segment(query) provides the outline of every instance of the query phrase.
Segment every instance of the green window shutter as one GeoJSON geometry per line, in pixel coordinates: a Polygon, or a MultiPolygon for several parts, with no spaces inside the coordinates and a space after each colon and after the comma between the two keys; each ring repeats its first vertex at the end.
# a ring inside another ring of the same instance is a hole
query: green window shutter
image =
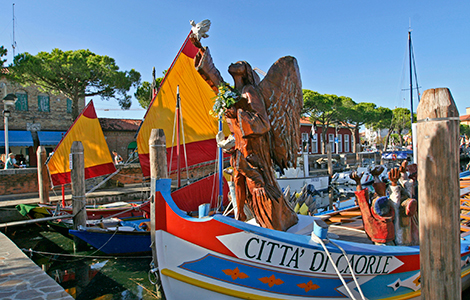
{"type": "Polygon", "coordinates": [[[47,95],[38,95],[38,111],[43,112],[50,112],[50,105],[49,96],[47,95]]]}
{"type": "Polygon", "coordinates": [[[16,107],[15,107],[17,111],[28,111],[28,95],[25,93],[17,93],[16,96],[17,96],[17,100],[15,104],[16,107]]]}
{"type": "Polygon", "coordinates": [[[67,113],[72,113],[72,100],[67,98],[67,113]]]}

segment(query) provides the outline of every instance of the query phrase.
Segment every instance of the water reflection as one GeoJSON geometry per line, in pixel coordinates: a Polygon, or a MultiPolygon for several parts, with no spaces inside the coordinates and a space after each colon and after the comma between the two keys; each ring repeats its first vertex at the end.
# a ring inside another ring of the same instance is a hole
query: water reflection
{"type": "Polygon", "coordinates": [[[93,248],[79,253],[75,257],[73,253],[73,244],[71,239],[64,236],[47,228],[32,225],[28,227],[19,227],[7,233],[9,237],[19,248],[24,249],[25,253],[52,278],[56,280],[71,296],[78,300],[103,299],[124,300],[145,299],[157,299],[154,286],[149,282],[147,274],[151,258],[147,256],[130,258],[116,257],[109,257],[102,253],[96,253],[93,248]]]}

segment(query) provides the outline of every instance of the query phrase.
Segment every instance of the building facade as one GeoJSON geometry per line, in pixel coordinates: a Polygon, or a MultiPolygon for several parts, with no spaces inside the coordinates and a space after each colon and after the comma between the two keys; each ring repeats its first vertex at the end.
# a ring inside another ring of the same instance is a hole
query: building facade
{"type": "MultiPolygon", "coordinates": [[[[62,94],[58,95],[41,91],[37,86],[22,86],[18,84],[7,81],[4,77],[0,77],[0,87],[2,99],[7,94],[14,94],[17,98],[14,108],[9,110],[11,115],[8,118],[8,128],[9,152],[17,154],[17,160],[31,166],[36,166],[36,151],[38,146],[42,145],[46,147],[47,152],[51,152],[60,140],[63,135],[73,123],[72,116],[72,101],[62,94]]],[[[5,153],[5,122],[1,125],[0,140],[0,153],[5,153]]],[[[85,99],[81,99],[79,103],[79,111],[85,107],[85,99]]],[[[0,100],[0,109],[4,112],[4,104],[0,100]]],[[[8,72],[5,68],[1,72],[8,72]]]]}
{"type": "MultiPolygon", "coordinates": [[[[356,137],[356,141],[354,141],[352,133],[350,129],[344,126],[340,126],[336,127],[327,127],[326,143],[331,144],[332,153],[342,154],[347,153],[353,153],[354,151],[355,144],[359,142],[359,133],[356,137]]],[[[315,126],[307,119],[303,118],[300,125],[301,133],[301,146],[302,150],[307,152],[310,154],[322,154],[322,146],[323,142],[321,133],[323,129],[319,123],[315,126]]]]}
{"type": "Polygon", "coordinates": [[[107,143],[110,151],[117,151],[118,154],[121,155],[124,161],[129,161],[137,157],[137,152],[134,151],[137,147],[136,140],[136,135],[142,121],[134,119],[121,119],[103,118],[99,118],[100,123],[107,143]]]}

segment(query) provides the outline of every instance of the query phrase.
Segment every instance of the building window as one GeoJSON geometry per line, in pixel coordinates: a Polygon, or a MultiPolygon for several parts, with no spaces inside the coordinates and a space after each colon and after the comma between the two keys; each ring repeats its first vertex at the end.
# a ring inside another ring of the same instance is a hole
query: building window
{"type": "Polygon", "coordinates": [[[342,151],[342,135],[340,134],[337,135],[338,152],[338,153],[342,153],[343,149],[342,151]]]}
{"type": "Polygon", "coordinates": [[[50,100],[48,95],[38,95],[38,111],[43,112],[50,112],[50,100]]]}
{"type": "Polygon", "coordinates": [[[346,153],[350,152],[350,150],[349,145],[350,147],[349,140],[349,135],[345,134],[344,136],[345,150],[346,153]]]}
{"type": "Polygon", "coordinates": [[[308,146],[309,134],[307,133],[301,133],[302,143],[302,147],[303,151],[308,152],[308,148],[309,144],[308,146]]]}
{"type": "Polygon", "coordinates": [[[328,142],[330,143],[331,147],[331,152],[334,153],[335,153],[335,143],[334,134],[329,134],[328,137],[328,142]]]}
{"type": "Polygon", "coordinates": [[[16,111],[28,111],[28,96],[26,93],[22,92],[17,92],[19,93],[16,93],[17,100],[15,104],[15,107],[16,111]]]}
{"type": "Polygon", "coordinates": [[[71,115],[72,111],[72,100],[67,98],[67,113],[70,113],[71,115]]]}
{"type": "Polygon", "coordinates": [[[318,134],[313,134],[312,141],[312,153],[318,153],[318,134]]]}

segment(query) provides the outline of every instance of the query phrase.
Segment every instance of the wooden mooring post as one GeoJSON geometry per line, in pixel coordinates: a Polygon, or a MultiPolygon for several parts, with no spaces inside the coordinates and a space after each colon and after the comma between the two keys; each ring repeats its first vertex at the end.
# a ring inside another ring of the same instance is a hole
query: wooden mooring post
{"type": "Polygon", "coordinates": [[[327,153],[327,158],[328,174],[330,179],[330,181],[333,175],[332,154],[331,144],[326,145],[327,153]]]}
{"type": "MultiPolygon", "coordinates": [[[[71,182],[72,191],[73,221],[73,229],[77,230],[79,226],[86,226],[86,198],[85,194],[86,190],[85,183],[84,160],[84,147],[80,141],[74,141],[71,147],[70,156],[71,182]]],[[[73,237],[74,245],[74,251],[79,251],[85,249],[87,243],[75,236],[73,237]]]]}
{"type": "Polygon", "coordinates": [[[417,110],[417,126],[418,176],[419,192],[418,196],[419,206],[420,265],[421,269],[421,299],[461,299],[460,231],[459,191],[459,114],[449,89],[445,88],[425,90],[417,110]]]}
{"type": "Polygon", "coordinates": [[[361,167],[362,163],[362,155],[360,154],[361,150],[361,145],[362,144],[358,143],[356,145],[356,167],[361,167]]]}
{"type": "Polygon", "coordinates": [[[44,146],[39,146],[36,153],[37,157],[37,163],[38,161],[37,167],[38,181],[39,193],[40,203],[47,204],[49,203],[49,193],[50,185],[47,167],[46,167],[45,163],[47,159],[47,155],[46,150],[44,146]]]}
{"type": "MultiPolygon", "coordinates": [[[[156,226],[156,205],[155,201],[156,197],[156,183],[158,179],[168,178],[167,167],[166,144],[166,138],[163,129],[152,129],[149,141],[149,157],[151,181],[150,200],[150,219],[151,237],[152,259],[152,272],[158,268],[156,245],[156,234],[155,230],[156,226]]],[[[163,292],[159,282],[157,282],[158,289],[159,298],[163,292]]]]}

